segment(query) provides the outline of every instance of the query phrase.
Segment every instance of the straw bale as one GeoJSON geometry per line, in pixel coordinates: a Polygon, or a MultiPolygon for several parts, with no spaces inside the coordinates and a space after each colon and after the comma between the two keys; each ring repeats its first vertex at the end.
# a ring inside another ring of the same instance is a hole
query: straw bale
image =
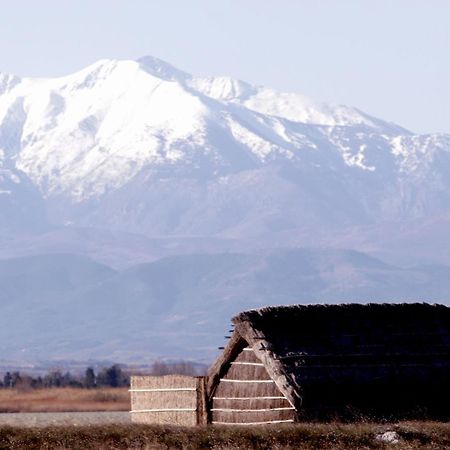
{"type": "Polygon", "coordinates": [[[203,377],[193,377],[174,375],[167,376],[135,376],[131,378],[131,401],[132,409],[131,416],[133,422],[142,423],[178,424],[188,426],[206,423],[206,407],[204,399],[205,393],[205,382],[203,377]]]}
{"type": "Polygon", "coordinates": [[[295,414],[295,410],[289,410],[256,411],[252,412],[242,411],[212,411],[212,421],[215,422],[238,423],[247,423],[286,420],[294,420],[295,414]]]}
{"type": "MultiPolygon", "coordinates": [[[[274,408],[289,407],[291,406],[288,401],[284,398],[250,398],[252,397],[242,398],[237,397],[230,399],[224,399],[219,397],[213,399],[213,408],[226,409],[265,409],[274,408]]],[[[281,393],[278,394],[281,396],[281,393]]]]}
{"type": "Polygon", "coordinates": [[[173,391],[171,392],[131,392],[131,399],[133,410],[152,409],[157,409],[170,407],[171,408],[197,408],[197,391],[173,391]]]}
{"type": "Polygon", "coordinates": [[[228,371],[224,377],[226,379],[235,379],[258,380],[269,380],[271,379],[266,370],[263,366],[245,365],[231,365],[228,371]]]}
{"type": "Polygon", "coordinates": [[[214,396],[221,397],[253,397],[274,396],[278,396],[282,395],[277,387],[274,383],[235,383],[221,382],[217,387],[215,391],[214,396]]]}
{"type": "Polygon", "coordinates": [[[166,375],[164,376],[132,376],[130,381],[131,389],[154,388],[154,389],[161,388],[196,388],[197,384],[196,377],[180,375],[166,375]]]}
{"type": "Polygon", "coordinates": [[[166,424],[170,425],[191,426],[197,426],[197,417],[196,412],[146,412],[144,413],[132,413],[132,420],[134,423],[151,424],[166,424]]]}

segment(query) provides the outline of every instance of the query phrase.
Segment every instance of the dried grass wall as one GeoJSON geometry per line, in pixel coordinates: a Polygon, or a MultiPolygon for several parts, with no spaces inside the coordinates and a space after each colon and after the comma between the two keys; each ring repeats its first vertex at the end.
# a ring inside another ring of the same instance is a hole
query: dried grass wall
{"type": "Polygon", "coordinates": [[[295,409],[283,395],[268,374],[262,363],[255,355],[251,348],[245,347],[232,362],[228,370],[220,380],[214,393],[211,402],[210,419],[213,424],[260,424],[286,422],[293,422],[296,416],[295,409]]]}
{"type": "Polygon", "coordinates": [[[192,426],[206,423],[206,413],[204,397],[205,393],[204,377],[196,377],[173,375],[166,376],[132,376],[130,389],[132,412],[132,421],[136,423],[150,423],[192,426]]]}

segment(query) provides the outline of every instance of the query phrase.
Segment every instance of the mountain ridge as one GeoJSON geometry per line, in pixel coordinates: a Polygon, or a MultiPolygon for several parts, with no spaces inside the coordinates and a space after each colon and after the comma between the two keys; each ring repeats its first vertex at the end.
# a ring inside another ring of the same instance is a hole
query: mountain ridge
{"type": "Polygon", "coordinates": [[[117,362],[149,364],[157,358],[187,358],[208,363],[217,355],[217,347],[223,345],[223,333],[228,327],[230,318],[242,310],[272,305],[304,303],[382,302],[391,301],[404,302],[427,301],[447,304],[450,293],[450,266],[399,268],[357,251],[310,248],[267,250],[246,254],[240,253],[194,254],[169,257],[117,271],[88,259],[73,255],[46,255],[0,261],[0,341],[9,343],[2,349],[2,358],[18,361],[97,360],[112,360],[117,362]]]}
{"type": "MultiPolygon", "coordinates": [[[[388,248],[373,236],[373,228],[397,229],[402,223],[411,222],[417,230],[421,221],[446,216],[450,206],[450,136],[445,134],[419,135],[346,106],[332,106],[311,100],[302,95],[281,93],[227,77],[196,77],[152,56],[137,60],[101,60],[73,74],[58,78],[36,79],[1,75],[0,87],[0,171],[19,174],[25,183],[6,184],[6,176],[0,177],[0,201],[31,213],[14,217],[4,214],[2,229],[10,235],[14,229],[30,229],[29,223],[47,221],[47,229],[54,227],[101,228],[118,232],[126,231],[147,237],[212,238],[240,240],[258,240],[261,248],[269,238],[285,246],[307,246],[311,235],[322,236],[315,244],[358,248],[358,241],[350,242],[348,235],[366,233],[364,240],[382,254],[388,248]],[[29,195],[19,192],[26,183],[29,195]]],[[[407,259],[408,244],[404,245],[399,260],[407,259]]]]}

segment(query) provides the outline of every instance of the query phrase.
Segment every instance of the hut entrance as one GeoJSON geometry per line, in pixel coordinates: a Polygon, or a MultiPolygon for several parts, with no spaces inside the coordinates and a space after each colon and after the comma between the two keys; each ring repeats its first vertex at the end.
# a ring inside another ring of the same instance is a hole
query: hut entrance
{"type": "Polygon", "coordinates": [[[131,413],[132,421],[136,423],[143,423],[172,424],[190,426],[206,424],[207,417],[205,403],[205,377],[196,377],[173,375],[166,376],[131,376],[131,413]]]}
{"type": "Polygon", "coordinates": [[[210,419],[213,424],[260,424],[290,422],[294,422],[295,416],[295,409],[278,388],[267,372],[263,364],[256,356],[252,349],[248,346],[243,349],[231,363],[227,371],[220,380],[216,388],[211,402],[210,419]]]}

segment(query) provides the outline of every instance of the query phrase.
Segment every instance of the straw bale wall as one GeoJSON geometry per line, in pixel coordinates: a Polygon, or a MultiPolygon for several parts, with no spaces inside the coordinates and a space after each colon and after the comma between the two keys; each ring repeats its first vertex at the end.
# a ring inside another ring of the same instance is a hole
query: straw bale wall
{"type": "Polygon", "coordinates": [[[210,421],[214,424],[260,424],[284,422],[294,422],[296,415],[295,410],[278,388],[267,372],[263,364],[255,355],[251,347],[245,347],[230,364],[215,388],[210,401],[210,421]]]}
{"type": "Polygon", "coordinates": [[[273,423],[285,423],[293,422],[294,419],[292,410],[270,410],[268,411],[260,409],[259,411],[236,411],[232,410],[224,411],[212,411],[213,417],[212,423],[225,425],[232,424],[240,424],[244,425],[247,424],[256,425],[261,424],[261,425],[273,423]]]}
{"type": "Polygon", "coordinates": [[[204,377],[194,377],[174,375],[166,376],[132,376],[130,389],[132,410],[131,415],[133,422],[140,423],[174,424],[188,426],[192,426],[206,423],[205,390],[204,377]]]}
{"type": "Polygon", "coordinates": [[[166,389],[171,388],[196,388],[196,381],[197,377],[188,376],[182,375],[166,375],[162,376],[132,376],[130,381],[131,389],[147,388],[152,389],[162,388],[166,389]]]}
{"type": "Polygon", "coordinates": [[[273,396],[264,396],[268,398],[253,398],[249,397],[245,398],[235,398],[231,399],[216,397],[214,400],[214,408],[220,408],[233,409],[237,406],[241,408],[252,409],[258,409],[279,408],[286,407],[290,406],[289,402],[283,397],[277,393],[277,395],[273,396]]]}
{"type": "Polygon", "coordinates": [[[222,379],[219,383],[214,394],[215,397],[229,398],[238,396],[239,397],[268,397],[279,396],[281,395],[279,391],[274,382],[270,383],[236,383],[224,382],[222,379]],[[237,390],[239,391],[239,395],[235,395],[237,390]]]}
{"type": "Polygon", "coordinates": [[[164,424],[169,425],[192,426],[197,426],[197,421],[195,413],[178,412],[174,411],[169,411],[167,412],[144,412],[137,414],[132,414],[132,422],[136,423],[145,424],[164,424]]]}

